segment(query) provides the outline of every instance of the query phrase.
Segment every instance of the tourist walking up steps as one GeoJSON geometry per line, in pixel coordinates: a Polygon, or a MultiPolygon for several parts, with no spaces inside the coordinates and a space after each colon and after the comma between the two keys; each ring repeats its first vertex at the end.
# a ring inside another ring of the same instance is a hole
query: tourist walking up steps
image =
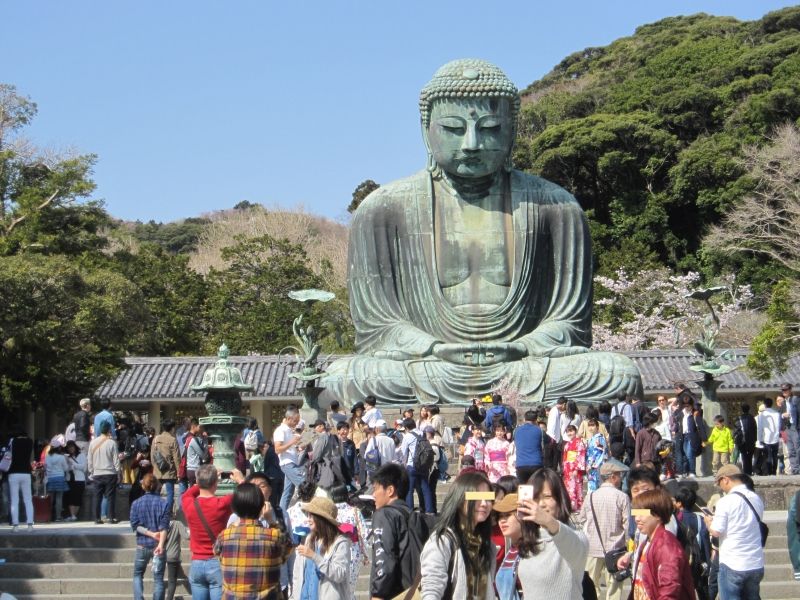
{"type": "Polygon", "coordinates": [[[64,436],[60,434],[51,439],[49,451],[45,460],[46,480],[47,478],[46,489],[48,494],[52,494],[52,508],[53,520],[57,522],[63,521],[63,501],[65,493],[69,491],[69,486],[67,481],[68,475],[71,470],[66,458],[63,453],[64,449],[64,436]]]}
{"type": "Polygon", "coordinates": [[[174,420],[166,418],[162,424],[161,433],[154,438],[150,451],[150,461],[153,466],[153,473],[166,490],[167,504],[172,512],[174,509],[174,495],[175,487],[178,477],[178,470],[180,463],[180,450],[175,433],[176,425],[174,420]]]}
{"type": "Polygon", "coordinates": [[[101,513],[102,499],[106,498],[108,505],[108,516],[111,523],[119,522],[115,517],[116,492],[120,467],[120,461],[116,443],[111,436],[111,423],[107,421],[102,421],[99,434],[90,444],[88,454],[87,468],[95,487],[94,505],[95,509],[95,524],[102,524],[101,513]]]}
{"type": "Polygon", "coordinates": [[[130,524],[136,535],[137,544],[133,572],[133,592],[134,600],[144,600],[143,578],[148,564],[152,559],[152,573],[154,582],[153,593],[153,600],[164,600],[165,546],[171,515],[167,501],[161,498],[158,481],[151,472],[141,479],[141,486],[145,494],[132,503],[130,511],[130,524]]]}
{"type": "Polygon", "coordinates": [[[11,510],[11,522],[13,532],[18,531],[19,521],[19,507],[20,495],[22,495],[28,529],[33,529],[34,513],[32,498],[31,464],[33,453],[33,442],[18,425],[13,431],[7,451],[11,453],[11,461],[8,472],[11,510]]]}

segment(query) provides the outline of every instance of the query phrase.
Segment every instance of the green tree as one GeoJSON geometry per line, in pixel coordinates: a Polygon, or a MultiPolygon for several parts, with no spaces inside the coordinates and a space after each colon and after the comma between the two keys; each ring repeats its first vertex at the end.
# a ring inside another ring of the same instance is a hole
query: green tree
{"type": "Polygon", "coordinates": [[[206,329],[206,302],[207,288],[204,278],[188,267],[189,255],[172,255],[162,247],[154,244],[143,244],[136,253],[117,252],[110,263],[111,267],[116,269],[138,288],[145,314],[143,326],[137,336],[132,336],[126,351],[135,354],[160,356],[180,354],[200,354],[206,329]]]}
{"type": "Polygon", "coordinates": [[[747,368],[758,379],[766,380],[771,379],[772,375],[786,371],[788,358],[796,351],[796,342],[800,327],[800,316],[796,308],[796,301],[792,296],[793,281],[783,280],[775,286],[767,311],[767,323],[753,341],[750,347],[751,352],[747,360],[747,368]]]}
{"type": "Polygon", "coordinates": [[[363,181],[357,186],[353,192],[351,201],[347,208],[349,213],[354,213],[363,200],[373,191],[379,188],[381,186],[369,178],[368,180],[363,181]]]}
{"type": "MultiPolygon", "coordinates": [[[[302,246],[266,235],[253,238],[237,236],[235,245],[223,249],[222,256],[228,266],[225,270],[212,270],[208,276],[208,310],[209,334],[205,340],[205,351],[211,353],[224,341],[236,353],[275,353],[293,342],[291,324],[302,310],[302,305],[286,296],[289,291],[320,286],[320,280],[309,267],[305,251],[302,246]]],[[[319,327],[321,322],[312,320],[319,327]]]]}
{"type": "Polygon", "coordinates": [[[23,254],[0,258],[0,398],[6,407],[39,407],[62,412],[74,408],[74,401],[81,396],[90,395],[102,381],[113,375],[123,364],[122,358],[130,338],[139,334],[145,322],[142,299],[136,286],[120,275],[105,269],[87,270],[65,257],[23,254]]]}

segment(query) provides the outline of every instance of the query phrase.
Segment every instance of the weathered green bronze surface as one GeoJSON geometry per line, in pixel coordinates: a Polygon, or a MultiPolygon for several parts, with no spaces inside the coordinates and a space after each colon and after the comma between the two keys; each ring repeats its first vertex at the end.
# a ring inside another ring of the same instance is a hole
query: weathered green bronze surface
{"type": "MultiPolygon", "coordinates": [[[[192,391],[206,391],[205,407],[209,416],[200,418],[199,422],[204,428],[213,447],[214,463],[218,470],[230,473],[235,467],[234,440],[248,423],[248,419],[240,416],[242,404],[240,392],[253,390],[253,386],[244,382],[238,368],[231,366],[228,360],[229,348],[223,343],[218,352],[218,359],[213,367],[206,370],[200,385],[192,386],[192,391]]],[[[232,482],[226,480],[219,483],[217,495],[230,494],[234,486],[232,482]]]]}
{"type": "Polygon", "coordinates": [[[611,398],[620,392],[641,392],[639,371],[626,356],[591,350],[592,273],[590,239],[584,212],[571,194],[549,181],[512,169],[510,160],[520,100],[516,88],[499,68],[484,61],[469,59],[445,64],[421,92],[420,103],[423,136],[428,152],[428,168],[407,178],[380,187],[361,204],[354,217],[349,248],[349,283],[351,311],[356,330],[357,356],[333,362],[322,381],[327,399],[335,397],[351,402],[372,394],[387,402],[462,402],[491,391],[505,376],[531,401],[548,401],[564,395],[577,399],[611,398]]]}

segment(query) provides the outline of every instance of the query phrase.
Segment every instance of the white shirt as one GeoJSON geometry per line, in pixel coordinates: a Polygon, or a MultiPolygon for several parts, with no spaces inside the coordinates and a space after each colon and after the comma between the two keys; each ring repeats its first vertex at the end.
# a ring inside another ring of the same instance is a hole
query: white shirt
{"type": "Polygon", "coordinates": [[[761,498],[756,494],[748,490],[744,484],[738,484],[717,502],[711,529],[720,533],[720,562],[735,571],[747,571],[764,567],[764,554],[761,544],[760,528],[753,512],[743,498],[733,492],[739,492],[746,496],[762,519],[764,508],[761,498]]]}
{"type": "Polygon", "coordinates": [[[757,437],[758,441],[764,444],[777,444],[780,440],[780,431],[781,417],[779,413],[772,408],[767,408],[757,416],[757,437]]]}
{"type": "Polygon", "coordinates": [[[371,428],[375,428],[376,422],[383,419],[382,415],[380,410],[375,407],[369,409],[364,413],[362,417],[362,421],[367,424],[371,428]]]}
{"type": "Polygon", "coordinates": [[[394,441],[384,433],[378,433],[375,437],[370,439],[368,443],[367,452],[372,446],[376,448],[381,458],[381,465],[389,464],[394,461],[396,448],[394,441]]]}
{"type": "Polygon", "coordinates": [[[549,436],[558,442],[562,441],[564,428],[568,425],[568,420],[565,414],[562,414],[559,410],[557,406],[553,406],[548,413],[548,419],[546,431],[549,436]]]}
{"type": "MultiPolygon", "coordinates": [[[[292,428],[283,423],[275,429],[273,436],[273,440],[277,446],[278,443],[285,444],[289,442],[294,438],[295,434],[292,428]]],[[[297,446],[294,445],[283,452],[279,453],[279,462],[280,466],[291,464],[297,464],[299,459],[298,455],[297,446]]]]}

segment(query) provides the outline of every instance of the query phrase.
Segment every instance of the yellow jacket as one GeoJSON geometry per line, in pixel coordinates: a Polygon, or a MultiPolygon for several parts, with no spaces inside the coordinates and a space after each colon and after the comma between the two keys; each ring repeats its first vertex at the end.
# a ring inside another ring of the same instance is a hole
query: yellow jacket
{"type": "Polygon", "coordinates": [[[714,452],[725,453],[732,453],[734,445],[731,431],[729,427],[725,426],[721,428],[714,426],[708,439],[707,443],[712,445],[712,449],[714,452]]]}

